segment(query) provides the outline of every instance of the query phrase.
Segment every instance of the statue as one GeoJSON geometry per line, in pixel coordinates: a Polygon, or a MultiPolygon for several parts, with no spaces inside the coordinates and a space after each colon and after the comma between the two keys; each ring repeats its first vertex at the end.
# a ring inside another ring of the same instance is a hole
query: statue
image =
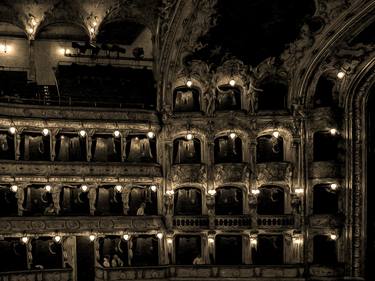
{"type": "Polygon", "coordinates": [[[129,197],[131,190],[131,186],[129,185],[127,185],[122,189],[121,196],[123,207],[123,211],[124,215],[128,215],[129,207],[129,197]]]}
{"type": "Polygon", "coordinates": [[[205,100],[206,104],[206,114],[209,116],[213,116],[214,112],[214,105],[216,98],[216,92],[214,87],[212,87],[211,90],[207,90],[204,95],[205,100]]]}
{"type": "Polygon", "coordinates": [[[60,204],[60,199],[61,185],[54,185],[52,189],[52,194],[53,206],[57,216],[59,213],[61,209],[60,204]]]}
{"type": "Polygon", "coordinates": [[[88,192],[89,203],[90,209],[90,215],[94,215],[95,214],[96,206],[95,206],[97,195],[97,191],[96,189],[97,185],[91,185],[88,192]]]}
{"type": "Polygon", "coordinates": [[[21,186],[19,186],[16,193],[15,197],[17,198],[18,214],[18,216],[22,216],[23,215],[23,211],[25,210],[23,206],[24,200],[24,188],[21,186]]]}
{"type": "Polygon", "coordinates": [[[258,92],[263,92],[263,90],[254,86],[254,78],[251,74],[250,76],[248,84],[248,85],[245,90],[245,96],[248,101],[248,108],[249,112],[254,113],[256,110],[256,98],[255,94],[258,92]]]}

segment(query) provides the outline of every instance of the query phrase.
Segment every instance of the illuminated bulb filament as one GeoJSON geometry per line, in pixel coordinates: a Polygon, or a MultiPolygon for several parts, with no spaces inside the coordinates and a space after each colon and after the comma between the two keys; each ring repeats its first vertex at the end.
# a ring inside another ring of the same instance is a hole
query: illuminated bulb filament
{"type": "Polygon", "coordinates": [[[42,130],[42,134],[45,136],[47,136],[49,134],[49,130],[45,128],[45,129],[42,130]]]}
{"type": "Polygon", "coordinates": [[[332,190],[336,190],[338,186],[336,183],[332,183],[330,186],[330,187],[332,190]]]}
{"type": "Polygon", "coordinates": [[[79,134],[81,137],[85,137],[86,135],[86,131],[85,130],[81,130],[79,133],[79,134]]]}
{"type": "Polygon", "coordinates": [[[45,188],[46,191],[49,192],[50,192],[52,188],[51,185],[46,185],[45,188]]]}
{"type": "Polygon", "coordinates": [[[337,130],[333,128],[334,129],[330,129],[330,134],[332,135],[336,135],[337,134],[337,130]]]}
{"type": "Polygon", "coordinates": [[[187,87],[191,87],[193,83],[191,80],[188,80],[186,83],[187,87]]]}
{"type": "Polygon", "coordinates": [[[18,190],[18,186],[16,185],[12,185],[10,188],[12,192],[17,192],[18,190]]]}
{"type": "Polygon", "coordinates": [[[150,130],[147,134],[147,137],[151,139],[155,137],[155,133],[151,131],[150,130]]]}
{"type": "Polygon", "coordinates": [[[152,192],[156,192],[157,190],[157,186],[155,185],[151,185],[150,188],[152,192]]]}
{"type": "Polygon", "coordinates": [[[117,192],[121,192],[122,188],[122,186],[120,185],[116,185],[115,188],[117,192]]]}
{"type": "Polygon", "coordinates": [[[26,237],[22,237],[21,240],[22,242],[26,244],[29,240],[29,238],[25,236],[26,237]]]}

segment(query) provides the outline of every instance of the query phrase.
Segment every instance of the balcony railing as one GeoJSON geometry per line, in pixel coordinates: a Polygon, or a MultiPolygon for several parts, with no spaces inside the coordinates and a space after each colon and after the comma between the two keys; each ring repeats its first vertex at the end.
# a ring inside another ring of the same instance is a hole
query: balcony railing
{"type": "Polygon", "coordinates": [[[276,227],[274,228],[287,227],[294,227],[295,223],[295,219],[294,215],[258,215],[257,218],[257,224],[259,228],[271,228],[276,227]]]}
{"type": "Polygon", "coordinates": [[[224,229],[235,229],[250,228],[251,226],[251,217],[247,215],[240,215],[238,216],[216,216],[215,219],[215,225],[217,228],[224,229]]]}
{"type": "Polygon", "coordinates": [[[173,226],[176,228],[184,229],[197,228],[207,228],[209,224],[209,221],[208,216],[174,216],[173,219],[173,226]]]}
{"type": "Polygon", "coordinates": [[[131,280],[160,279],[169,280],[178,280],[182,279],[191,280],[203,280],[209,278],[214,278],[217,280],[233,280],[233,278],[262,278],[267,278],[263,280],[272,280],[272,278],[298,278],[303,276],[304,270],[302,266],[298,264],[294,265],[265,266],[251,265],[238,265],[234,266],[216,265],[198,265],[194,266],[190,265],[182,266],[161,266],[157,267],[107,268],[96,268],[96,281],[110,281],[115,280],[120,281],[131,280]]]}
{"type": "Polygon", "coordinates": [[[46,269],[42,270],[36,270],[20,271],[4,272],[0,272],[0,281],[25,281],[23,280],[32,281],[69,281],[73,280],[73,274],[72,269],[46,269]]]}

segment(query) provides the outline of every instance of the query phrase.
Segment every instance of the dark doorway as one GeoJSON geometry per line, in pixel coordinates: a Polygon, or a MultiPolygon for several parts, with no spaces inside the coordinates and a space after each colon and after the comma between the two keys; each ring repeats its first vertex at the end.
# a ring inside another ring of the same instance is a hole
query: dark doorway
{"type": "Polygon", "coordinates": [[[215,253],[216,259],[215,263],[219,265],[238,265],[242,264],[242,235],[217,235],[215,239],[215,253]]]}
{"type": "Polygon", "coordinates": [[[93,242],[91,242],[87,236],[77,236],[76,240],[77,262],[77,280],[94,280],[95,270],[94,268],[95,260],[94,246],[93,242]]]}

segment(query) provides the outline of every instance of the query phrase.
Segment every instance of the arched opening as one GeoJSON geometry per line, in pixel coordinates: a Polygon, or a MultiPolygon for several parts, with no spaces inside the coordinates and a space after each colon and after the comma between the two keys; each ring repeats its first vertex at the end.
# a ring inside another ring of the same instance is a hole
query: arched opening
{"type": "Polygon", "coordinates": [[[202,213],[202,194],[200,189],[192,187],[183,187],[175,190],[174,201],[174,214],[177,215],[201,215],[202,213]]]}
{"type": "Polygon", "coordinates": [[[241,108],[241,90],[237,87],[229,85],[222,85],[217,87],[216,94],[217,95],[216,100],[216,105],[215,107],[216,111],[233,110],[240,110],[241,108]]]}
{"type": "Polygon", "coordinates": [[[336,240],[331,239],[328,235],[315,235],[313,241],[313,262],[316,264],[331,265],[337,263],[336,240]]]}
{"type": "Polygon", "coordinates": [[[314,106],[315,108],[322,107],[329,107],[333,105],[333,91],[335,84],[333,80],[324,75],[322,75],[319,79],[316,88],[314,98],[314,106]]]}
{"type": "Polygon", "coordinates": [[[143,163],[152,162],[156,161],[156,138],[149,138],[145,135],[129,135],[126,139],[126,149],[125,147],[126,155],[126,161],[129,162],[143,163]]]}
{"type": "Polygon", "coordinates": [[[201,163],[201,143],[199,139],[195,138],[191,139],[183,138],[179,138],[174,140],[173,145],[173,154],[174,164],[194,164],[201,163]]]}
{"type": "Polygon", "coordinates": [[[176,264],[181,265],[202,264],[203,262],[201,250],[201,236],[197,235],[176,235],[175,240],[175,256],[176,264]]]}
{"type": "Polygon", "coordinates": [[[128,265],[128,242],[119,236],[105,236],[107,237],[102,237],[98,239],[99,247],[99,254],[98,261],[102,266],[107,268],[110,267],[122,267],[128,265]]]}
{"type": "Polygon", "coordinates": [[[263,235],[258,235],[257,240],[257,246],[252,248],[252,256],[254,264],[263,265],[276,265],[283,264],[284,256],[284,237],[281,235],[265,235],[261,234],[263,235]]]}
{"type": "Polygon", "coordinates": [[[287,108],[288,85],[280,81],[269,78],[261,82],[259,87],[263,91],[258,93],[258,111],[272,111],[283,110],[287,108]]]}
{"type": "Polygon", "coordinates": [[[226,163],[241,163],[242,161],[242,141],[240,137],[234,136],[233,138],[229,136],[222,136],[217,138],[216,138],[214,142],[214,156],[215,164],[226,163]]]}
{"type": "Polygon", "coordinates": [[[257,163],[276,162],[280,162],[284,160],[284,155],[283,138],[281,137],[276,137],[272,135],[264,135],[257,138],[257,150],[256,157],[257,163]]]}
{"type": "Polygon", "coordinates": [[[62,40],[66,40],[79,41],[86,42],[90,40],[87,30],[84,27],[77,24],[66,22],[56,22],[46,25],[42,26],[38,31],[36,35],[36,39],[43,39],[62,40]]]}
{"type": "Polygon", "coordinates": [[[55,157],[55,161],[87,161],[86,137],[82,137],[75,133],[70,133],[61,133],[57,134],[56,138],[55,151],[56,155],[55,157]]]}
{"type": "Polygon", "coordinates": [[[338,211],[338,197],[337,190],[333,190],[330,186],[331,185],[323,184],[318,184],[320,185],[315,185],[313,189],[313,213],[316,214],[336,214],[338,211]]]}
{"type": "Polygon", "coordinates": [[[3,160],[15,160],[15,148],[14,135],[9,133],[8,131],[0,131],[0,159],[3,160]]]}
{"type": "Polygon", "coordinates": [[[131,266],[153,266],[158,265],[158,240],[155,236],[151,235],[138,235],[136,236],[132,236],[131,241],[131,248],[133,255],[131,259],[131,266]]]}
{"type": "Polygon", "coordinates": [[[16,271],[20,271],[27,270],[27,251],[26,244],[22,243],[19,238],[13,238],[7,237],[0,240],[0,262],[1,266],[0,268],[0,272],[16,271]]]}
{"type": "Polygon", "coordinates": [[[180,86],[175,89],[173,93],[173,106],[175,112],[196,112],[200,111],[200,106],[201,102],[200,93],[198,88],[185,86],[180,86]]]}
{"type": "Polygon", "coordinates": [[[258,194],[257,201],[257,213],[260,215],[283,215],[285,211],[284,209],[285,201],[285,193],[283,187],[273,186],[263,186],[259,188],[260,193],[258,194]]]}
{"type": "Polygon", "coordinates": [[[216,189],[215,202],[215,215],[243,215],[243,192],[240,188],[234,187],[220,187],[216,189]]]}
{"type": "Polygon", "coordinates": [[[137,215],[139,216],[144,215],[157,215],[157,193],[152,191],[150,187],[143,186],[132,187],[129,198],[129,208],[128,215],[137,215]]]}
{"type": "Polygon", "coordinates": [[[39,237],[31,241],[32,247],[32,269],[58,269],[63,268],[62,244],[56,242],[50,237],[39,237]]]}
{"type": "Polygon", "coordinates": [[[333,134],[329,131],[319,131],[314,133],[313,140],[313,157],[314,161],[334,161],[338,160],[339,152],[339,135],[337,134],[333,134]]]}
{"type": "Polygon", "coordinates": [[[216,235],[215,240],[215,263],[219,265],[238,265],[242,264],[242,235],[216,235]]]}

